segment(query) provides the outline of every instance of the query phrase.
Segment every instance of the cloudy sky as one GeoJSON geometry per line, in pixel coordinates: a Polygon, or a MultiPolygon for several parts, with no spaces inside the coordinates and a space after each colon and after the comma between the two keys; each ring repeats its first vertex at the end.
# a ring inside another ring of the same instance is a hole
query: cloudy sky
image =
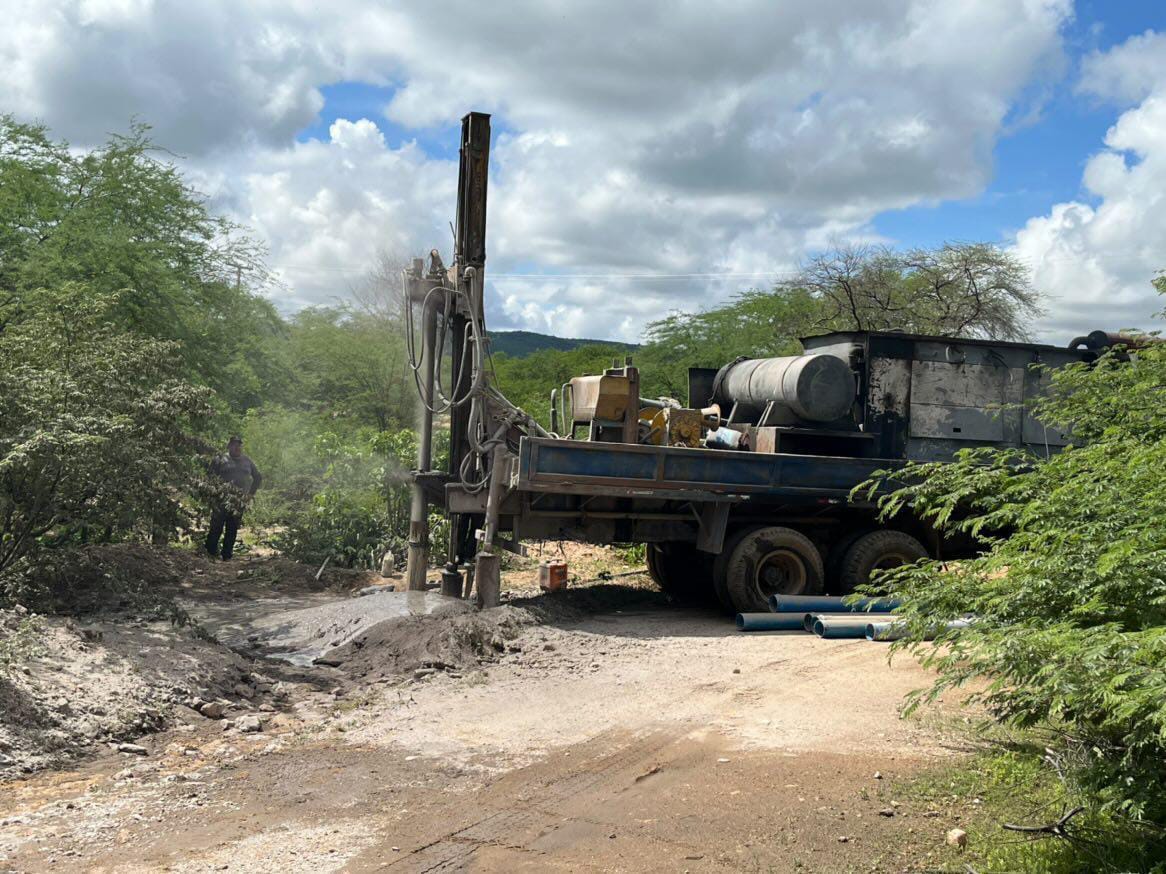
{"type": "Polygon", "coordinates": [[[0,110],[43,121],[76,146],[95,144],[136,117],[145,121],[217,207],[256,229],[284,286],[274,294],[284,310],[343,297],[382,251],[407,255],[451,247],[459,119],[470,108],[494,113],[488,237],[489,325],[633,341],[645,322],[671,309],[697,309],[789,274],[806,255],[838,241],[879,241],[902,246],[985,239],[1016,249],[1051,302],[1040,334],[1056,342],[1094,327],[1150,326],[1160,305],[1149,282],[1166,264],[1166,8],[1160,0],[884,0],[858,4],[841,0],[665,0],[569,2],[562,0],[315,2],[307,0],[0,0],[0,110]]]}

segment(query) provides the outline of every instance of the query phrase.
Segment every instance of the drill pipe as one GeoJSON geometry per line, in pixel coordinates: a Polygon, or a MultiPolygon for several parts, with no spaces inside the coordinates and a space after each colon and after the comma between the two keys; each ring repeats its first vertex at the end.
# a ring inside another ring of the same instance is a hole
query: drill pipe
{"type": "Polygon", "coordinates": [[[842,638],[863,639],[866,634],[867,624],[850,617],[844,618],[823,616],[816,619],[812,627],[813,632],[820,637],[828,639],[838,639],[842,638]]]}
{"type": "Polygon", "coordinates": [[[803,630],[802,619],[800,614],[748,613],[739,613],[736,617],[736,623],[739,630],[746,631],[794,630],[803,630]]]}
{"type": "Polygon", "coordinates": [[[843,597],[824,596],[777,595],[772,595],[769,600],[769,608],[776,613],[804,613],[808,611],[835,612],[858,612],[863,611],[881,613],[891,612],[899,606],[899,601],[885,598],[873,599],[864,598],[853,604],[843,604],[843,597]]]}

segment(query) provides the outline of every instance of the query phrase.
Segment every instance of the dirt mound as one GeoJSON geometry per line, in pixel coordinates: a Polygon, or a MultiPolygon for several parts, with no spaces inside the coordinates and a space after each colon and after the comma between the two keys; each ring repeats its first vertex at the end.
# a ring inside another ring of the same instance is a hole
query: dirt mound
{"type": "Polygon", "coordinates": [[[336,650],[362,635],[377,624],[419,616],[467,613],[471,608],[468,602],[431,592],[401,592],[379,589],[366,596],[338,598],[335,594],[258,599],[248,602],[233,601],[212,610],[198,603],[190,608],[219,640],[231,646],[248,649],[249,654],[271,657],[303,666],[332,663],[336,650]]]}
{"type": "Polygon", "coordinates": [[[440,613],[389,619],[373,625],[342,646],[330,651],[328,657],[354,678],[373,679],[403,675],[420,670],[460,671],[495,660],[508,650],[522,630],[540,621],[532,611],[509,606],[480,612],[440,613]]]}
{"type": "MultiPolygon", "coordinates": [[[[355,678],[373,679],[405,674],[426,668],[457,672],[497,660],[502,654],[521,650],[516,641],[524,630],[536,625],[570,626],[597,614],[656,610],[667,605],[664,595],[656,591],[604,582],[551,594],[542,594],[510,599],[501,608],[470,612],[463,603],[428,592],[427,598],[453,602],[450,610],[434,609],[422,615],[392,614],[350,634],[348,641],[327,651],[325,659],[355,678]]],[[[384,603],[394,598],[415,597],[422,593],[389,593],[362,600],[384,603]]]]}

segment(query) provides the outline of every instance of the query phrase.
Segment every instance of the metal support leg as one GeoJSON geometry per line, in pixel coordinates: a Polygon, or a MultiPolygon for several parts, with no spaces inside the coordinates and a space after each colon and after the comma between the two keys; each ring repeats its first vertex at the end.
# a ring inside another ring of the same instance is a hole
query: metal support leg
{"type": "Polygon", "coordinates": [[[500,507],[509,479],[509,463],[505,445],[497,445],[493,452],[483,540],[475,560],[475,580],[477,588],[477,605],[482,609],[499,606],[500,601],[500,556],[494,552],[493,541],[497,533],[500,507]]]}
{"type": "MultiPolygon", "coordinates": [[[[435,368],[441,365],[435,359],[435,352],[437,323],[435,306],[431,304],[424,308],[423,317],[422,358],[423,402],[420,439],[418,453],[418,469],[424,473],[432,468],[432,442],[435,368]]],[[[422,486],[415,479],[413,487],[410,520],[407,565],[407,588],[411,591],[424,591],[429,560],[428,503],[422,486]]]]}

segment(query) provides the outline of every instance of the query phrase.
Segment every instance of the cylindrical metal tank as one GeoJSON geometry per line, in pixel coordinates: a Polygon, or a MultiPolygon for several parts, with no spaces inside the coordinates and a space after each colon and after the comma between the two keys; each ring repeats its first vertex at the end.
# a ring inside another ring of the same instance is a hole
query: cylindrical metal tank
{"type": "Polygon", "coordinates": [[[737,403],[745,407],[759,409],[774,401],[789,408],[798,418],[809,421],[828,422],[841,418],[849,411],[856,394],[854,377],[847,363],[834,355],[818,354],[762,359],[748,359],[727,365],[717,373],[715,400],[723,405],[737,403]]]}

